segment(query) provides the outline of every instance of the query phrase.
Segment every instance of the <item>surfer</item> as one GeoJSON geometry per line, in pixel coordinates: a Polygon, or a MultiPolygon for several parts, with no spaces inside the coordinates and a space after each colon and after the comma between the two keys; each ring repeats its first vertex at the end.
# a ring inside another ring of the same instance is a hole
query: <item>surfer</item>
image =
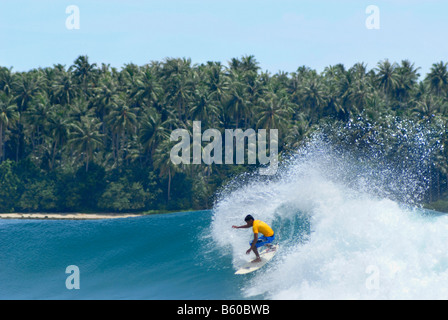
{"type": "Polygon", "coordinates": [[[252,250],[255,254],[257,258],[251,262],[256,263],[261,261],[258,251],[258,248],[266,245],[270,246],[270,245],[275,239],[274,232],[270,226],[264,222],[260,220],[255,220],[252,215],[248,215],[245,219],[246,225],[240,226],[232,226],[232,228],[237,229],[242,229],[253,228],[254,236],[254,240],[250,243],[251,247],[245,252],[249,255],[252,250]],[[261,237],[258,233],[262,233],[261,237]]]}

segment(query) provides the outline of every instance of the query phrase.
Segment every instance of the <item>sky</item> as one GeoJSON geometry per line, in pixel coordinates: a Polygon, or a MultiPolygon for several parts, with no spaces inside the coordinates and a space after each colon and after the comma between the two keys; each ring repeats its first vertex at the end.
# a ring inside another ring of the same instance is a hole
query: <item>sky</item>
{"type": "Polygon", "coordinates": [[[141,65],[170,57],[191,58],[194,64],[217,60],[225,64],[233,58],[253,54],[263,70],[271,72],[293,72],[304,65],[320,72],[327,66],[343,63],[348,68],[359,62],[367,64],[368,69],[375,68],[379,62],[386,59],[399,63],[406,58],[420,68],[420,74],[426,74],[434,63],[448,60],[448,1],[428,0],[351,1],[321,0],[308,1],[290,0],[131,0],[124,1],[108,0],[0,0],[0,66],[12,67],[16,71],[25,71],[40,67],[50,67],[56,64],[70,66],[79,55],[88,55],[90,62],[100,64],[105,63],[118,68],[130,63],[141,65]],[[368,29],[365,22],[372,14],[365,11],[369,5],[375,5],[379,10],[379,29],[368,29]],[[69,29],[66,22],[73,17],[72,12],[67,13],[66,8],[73,5],[79,9],[79,29],[69,29]]]}

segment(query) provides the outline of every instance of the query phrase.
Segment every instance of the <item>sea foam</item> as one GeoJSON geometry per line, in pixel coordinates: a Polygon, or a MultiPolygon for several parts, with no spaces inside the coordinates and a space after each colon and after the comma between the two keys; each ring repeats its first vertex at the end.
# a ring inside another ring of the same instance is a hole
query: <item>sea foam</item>
{"type": "Polygon", "coordinates": [[[245,285],[241,290],[246,297],[261,297],[272,299],[448,299],[448,254],[445,249],[448,238],[448,216],[431,213],[420,208],[418,204],[426,188],[425,171],[411,159],[413,167],[408,163],[389,165],[380,157],[365,158],[361,159],[348,151],[341,151],[318,135],[281,166],[278,176],[269,180],[249,175],[238,177],[221,194],[214,209],[211,233],[214,241],[226,255],[231,255],[235,270],[250,259],[245,253],[249,246],[248,242],[252,237],[251,231],[230,229],[232,225],[243,225],[245,215],[249,213],[273,226],[281,248],[275,259],[263,269],[249,276],[245,285]]]}

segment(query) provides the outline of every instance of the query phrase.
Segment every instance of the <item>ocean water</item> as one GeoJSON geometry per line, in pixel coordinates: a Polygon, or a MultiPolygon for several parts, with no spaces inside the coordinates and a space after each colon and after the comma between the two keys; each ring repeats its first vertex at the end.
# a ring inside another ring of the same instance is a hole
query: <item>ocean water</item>
{"type": "Polygon", "coordinates": [[[142,217],[126,219],[89,221],[40,221],[6,220],[0,221],[0,299],[240,299],[241,295],[237,289],[241,284],[241,280],[233,276],[231,257],[222,254],[210,242],[205,232],[210,224],[212,215],[210,211],[203,211],[142,217]],[[72,274],[66,273],[66,268],[73,265],[79,268],[79,290],[66,288],[66,279],[72,274]]]}
{"type": "Polygon", "coordinates": [[[230,230],[229,225],[242,219],[240,215],[228,216],[222,226],[218,226],[221,217],[210,211],[183,213],[117,220],[85,221],[0,221],[0,299],[210,299],[226,300],[243,299],[448,299],[448,255],[446,251],[448,220],[444,215],[425,215],[401,209],[390,201],[366,202],[359,200],[349,204],[344,209],[325,217],[325,207],[321,216],[311,219],[287,206],[280,207],[270,216],[267,208],[257,215],[272,224],[277,233],[281,248],[277,256],[263,269],[248,276],[234,276],[235,270],[249,259],[245,254],[251,234],[246,230],[230,230]],[[80,290],[66,289],[66,268],[71,265],[78,265],[80,273],[80,290]],[[369,288],[368,282],[374,271],[378,273],[378,287],[369,288]],[[211,232],[214,228],[220,228],[218,235],[211,232]]]}
{"type": "Polygon", "coordinates": [[[425,186],[418,167],[398,167],[357,159],[344,152],[337,152],[319,139],[285,162],[277,176],[270,178],[247,175],[239,176],[219,194],[213,210],[150,216],[127,219],[90,221],[38,221],[0,220],[0,299],[204,299],[228,300],[239,299],[448,299],[448,215],[424,210],[418,206],[425,186]],[[242,225],[247,213],[270,224],[275,231],[280,248],[275,258],[263,268],[249,275],[237,276],[233,273],[253,257],[245,254],[252,236],[249,229],[232,230],[231,225],[242,225]],[[72,290],[66,288],[66,267],[76,265],[80,273],[80,288],[72,290]]]}

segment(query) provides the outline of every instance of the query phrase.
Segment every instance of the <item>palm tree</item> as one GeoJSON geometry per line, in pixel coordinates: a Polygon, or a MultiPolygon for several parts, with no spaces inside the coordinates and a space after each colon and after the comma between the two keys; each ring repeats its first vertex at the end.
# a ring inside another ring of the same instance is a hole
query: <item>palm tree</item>
{"type": "Polygon", "coordinates": [[[322,114],[323,109],[325,105],[326,100],[324,88],[322,83],[319,78],[319,76],[314,74],[310,74],[303,82],[300,90],[302,96],[301,98],[306,106],[307,106],[309,111],[313,116],[313,122],[317,122],[318,119],[322,114]]]}
{"type": "Polygon", "coordinates": [[[339,118],[346,112],[341,102],[340,91],[339,83],[335,82],[337,81],[330,81],[326,84],[326,88],[327,102],[325,106],[324,113],[326,115],[333,115],[339,118]]]}
{"type": "Polygon", "coordinates": [[[169,125],[172,121],[171,119],[167,121],[163,122],[162,117],[155,109],[151,109],[145,113],[140,121],[140,126],[139,135],[140,141],[146,154],[152,159],[157,148],[162,141],[169,139],[170,134],[169,125]]]}
{"type": "Polygon", "coordinates": [[[303,113],[298,116],[299,119],[295,121],[293,125],[288,129],[285,139],[285,144],[287,150],[296,151],[303,142],[305,137],[309,131],[310,127],[310,123],[306,120],[306,116],[303,113]]]}
{"type": "Polygon", "coordinates": [[[246,72],[250,72],[256,74],[257,74],[260,69],[259,64],[254,55],[250,55],[248,56],[244,56],[242,57],[240,67],[242,71],[246,72]]]}
{"type": "Polygon", "coordinates": [[[152,68],[149,66],[145,66],[139,73],[136,79],[135,84],[132,89],[131,97],[136,101],[138,105],[143,105],[148,107],[152,106],[156,103],[161,92],[161,87],[157,80],[152,68]]]}
{"type": "Polygon", "coordinates": [[[118,85],[116,79],[109,73],[103,73],[99,80],[98,85],[95,89],[95,96],[93,100],[93,103],[96,114],[102,123],[102,133],[106,135],[107,129],[107,120],[106,122],[107,115],[113,107],[114,103],[118,98],[118,85]]]}
{"type": "Polygon", "coordinates": [[[433,96],[432,94],[425,94],[418,102],[417,100],[416,106],[413,110],[415,114],[419,115],[419,116],[423,121],[431,118],[437,114],[443,112],[443,108],[445,107],[443,99],[437,96],[433,96]]]}
{"type": "Polygon", "coordinates": [[[261,105],[258,109],[257,116],[258,114],[257,129],[267,129],[265,130],[277,129],[280,131],[279,136],[281,138],[283,130],[287,127],[290,117],[293,112],[292,105],[286,95],[284,90],[277,94],[271,91],[267,93],[267,97],[261,101],[261,105]]]}
{"type": "Polygon", "coordinates": [[[71,124],[70,127],[70,138],[69,143],[79,155],[83,156],[85,162],[86,168],[87,173],[89,169],[89,164],[92,159],[94,151],[103,146],[103,136],[100,132],[101,124],[96,118],[88,117],[82,117],[81,120],[71,124]]]}
{"type": "Polygon", "coordinates": [[[387,101],[388,101],[388,98],[392,96],[398,85],[398,81],[397,64],[395,63],[391,63],[387,60],[382,61],[378,64],[377,71],[377,79],[379,87],[382,89],[387,101]]]}
{"type": "Polygon", "coordinates": [[[193,76],[190,59],[167,59],[161,72],[162,79],[164,84],[164,88],[166,95],[167,104],[176,108],[178,118],[186,122],[188,113],[186,112],[186,108],[191,98],[194,89],[193,80],[193,76]]]}
{"type": "Polygon", "coordinates": [[[15,97],[19,112],[27,111],[26,110],[29,104],[36,95],[41,92],[41,88],[43,79],[40,74],[35,72],[33,73],[22,73],[18,74],[15,80],[14,85],[14,89],[15,97]]]}
{"type": "Polygon", "coordinates": [[[88,56],[79,56],[71,67],[74,71],[74,75],[78,80],[78,81],[82,87],[83,92],[87,96],[89,95],[88,91],[89,81],[91,81],[94,75],[97,71],[96,67],[97,65],[96,63],[90,64],[88,56]]]}
{"type": "Polygon", "coordinates": [[[9,128],[13,123],[19,119],[19,114],[16,106],[13,102],[13,98],[4,93],[0,93],[0,160],[4,159],[4,136],[5,130],[9,128]]]}
{"type": "Polygon", "coordinates": [[[27,111],[24,113],[25,117],[26,129],[30,132],[31,136],[31,140],[33,145],[33,153],[37,145],[38,146],[43,143],[43,136],[47,127],[48,119],[53,111],[54,107],[50,102],[46,94],[39,94],[30,104],[27,111]]]}
{"type": "Polygon", "coordinates": [[[131,63],[132,64],[126,64],[119,74],[118,79],[118,83],[119,87],[123,88],[123,91],[131,91],[133,87],[134,88],[140,72],[140,68],[136,65],[131,63]]]}
{"type": "Polygon", "coordinates": [[[172,178],[176,172],[180,170],[180,167],[176,166],[171,160],[170,155],[171,150],[174,145],[175,144],[168,139],[163,141],[157,148],[154,157],[154,168],[159,171],[159,176],[168,178],[167,193],[167,200],[169,204],[171,197],[171,186],[172,178]]]}
{"type": "Polygon", "coordinates": [[[425,80],[429,83],[430,90],[438,96],[445,95],[448,89],[448,63],[441,62],[433,64],[431,69],[425,80]]]}
{"type": "Polygon", "coordinates": [[[124,152],[121,152],[126,148],[128,136],[136,132],[137,127],[137,123],[138,109],[129,105],[129,101],[125,93],[120,93],[117,97],[113,103],[111,111],[108,116],[108,123],[111,127],[113,135],[113,139],[114,143],[116,161],[120,159],[122,154],[126,156],[124,152]]]}
{"type": "Polygon", "coordinates": [[[64,71],[57,75],[56,78],[51,87],[53,93],[56,98],[57,103],[62,104],[70,104],[74,98],[78,97],[78,88],[75,83],[73,77],[73,73],[64,71]]]}
{"type": "Polygon", "coordinates": [[[233,78],[230,83],[229,87],[229,91],[227,96],[227,100],[224,105],[225,105],[224,110],[227,116],[233,118],[234,122],[235,128],[239,128],[240,123],[243,118],[247,125],[247,120],[250,116],[250,107],[251,105],[247,95],[246,85],[242,79],[240,75],[233,74],[233,78]]]}
{"type": "Polygon", "coordinates": [[[204,82],[206,83],[209,88],[210,92],[212,98],[219,103],[222,103],[227,92],[229,88],[229,78],[224,74],[223,70],[223,66],[219,63],[215,63],[209,62],[206,67],[204,72],[205,74],[204,78],[204,82]]]}
{"type": "Polygon", "coordinates": [[[417,85],[420,74],[418,73],[419,67],[416,68],[415,65],[408,60],[403,60],[397,71],[399,75],[399,79],[398,86],[400,91],[405,91],[401,95],[405,96],[405,97],[409,96],[409,92],[417,85]]]}
{"type": "Polygon", "coordinates": [[[342,64],[331,66],[326,67],[323,73],[323,77],[324,87],[326,98],[326,102],[324,106],[324,115],[328,116],[328,115],[336,117],[341,119],[346,117],[346,106],[345,99],[346,95],[345,92],[349,90],[350,86],[349,82],[348,77],[349,72],[347,72],[342,64]]]}
{"type": "Polygon", "coordinates": [[[372,90],[367,80],[365,72],[361,74],[356,69],[352,69],[348,71],[351,81],[348,94],[346,103],[345,108],[348,114],[353,113],[359,114],[366,108],[367,102],[373,95],[372,90]]]}
{"type": "Polygon", "coordinates": [[[395,95],[398,101],[398,109],[406,112],[409,107],[413,94],[417,89],[417,84],[419,76],[418,72],[419,68],[415,68],[411,62],[407,60],[403,60],[401,64],[397,69],[397,83],[395,95]]]}
{"type": "Polygon", "coordinates": [[[51,147],[51,156],[50,171],[54,168],[55,164],[55,160],[58,148],[60,148],[68,138],[70,126],[70,122],[68,118],[64,116],[64,113],[60,107],[57,109],[55,109],[53,113],[51,113],[48,119],[48,129],[51,139],[52,146],[51,147]]]}
{"type": "Polygon", "coordinates": [[[352,70],[348,70],[341,75],[338,79],[337,85],[339,90],[338,98],[339,96],[340,101],[338,106],[340,107],[340,111],[338,114],[339,118],[346,121],[351,117],[353,113],[357,114],[359,111],[356,106],[354,101],[356,89],[355,90],[356,84],[355,75],[352,70]]]}
{"type": "Polygon", "coordinates": [[[12,72],[12,68],[10,68],[0,67],[0,90],[4,92],[8,95],[11,95],[13,90],[14,82],[14,75],[12,72]]]}
{"type": "Polygon", "coordinates": [[[77,97],[79,98],[74,99],[70,105],[67,105],[68,109],[68,114],[72,119],[76,121],[80,121],[84,117],[93,117],[95,112],[94,111],[94,110],[89,107],[90,101],[83,96],[77,97]]]}
{"type": "Polygon", "coordinates": [[[202,121],[203,125],[207,127],[209,125],[213,127],[217,124],[217,120],[219,119],[219,108],[217,102],[213,99],[213,95],[205,86],[201,85],[196,88],[194,98],[190,103],[189,108],[190,118],[193,120],[197,120],[202,121]]]}

